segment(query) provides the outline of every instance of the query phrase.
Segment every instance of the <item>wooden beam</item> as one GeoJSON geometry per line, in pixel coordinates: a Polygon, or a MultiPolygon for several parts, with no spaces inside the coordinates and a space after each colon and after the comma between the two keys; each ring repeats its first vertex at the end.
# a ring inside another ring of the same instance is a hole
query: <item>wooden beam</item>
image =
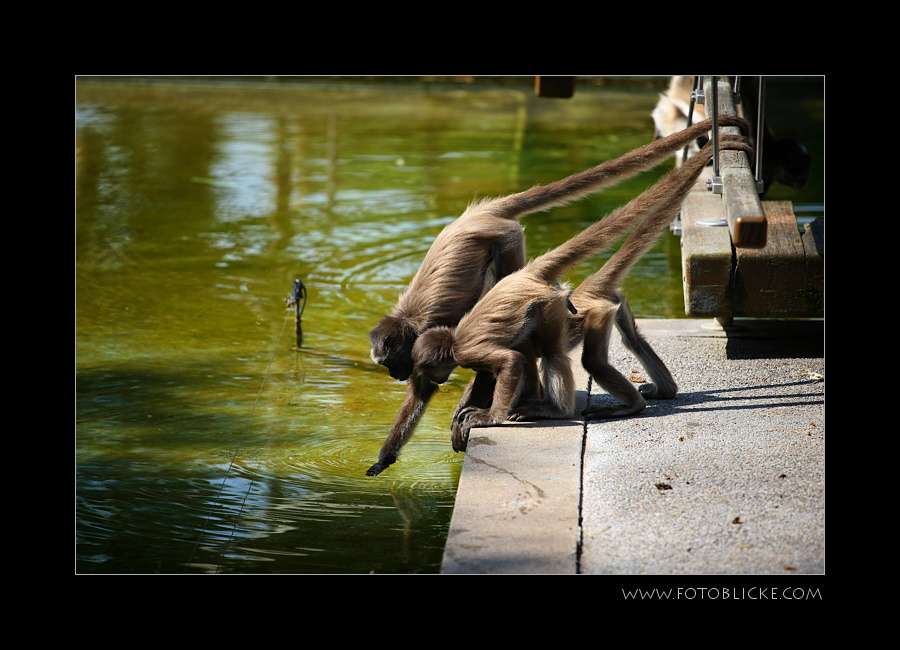
{"type": "MultiPolygon", "coordinates": [[[[722,182],[722,198],[733,244],[737,248],[757,249],[765,247],[767,234],[767,220],[756,188],[751,161],[743,151],[720,151],[720,159],[719,171],[722,182]]],[[[716,77],[708,76],[703,79],[705,110],[707,117],[713,117],[713,89],[715,89],[717,116],[727,115],[736,116],[737,112],[734,103],[732,86],[727,77],[716,77]]],[[[741,135],[740,129],[736,127],[722,127],[719,133],[741,135]]]]}
{"type": "Polygon", "coordinates": [[[685,304],[685,315],[693,317],[730,317],[734,316],[732,295],[733,275],[732,245],[728,227],[705,225],[719,223],[725,218],[721,196],[713,194],[706,188],[706,180],[700,178],[681,207],[683,284],[685,304]]]}

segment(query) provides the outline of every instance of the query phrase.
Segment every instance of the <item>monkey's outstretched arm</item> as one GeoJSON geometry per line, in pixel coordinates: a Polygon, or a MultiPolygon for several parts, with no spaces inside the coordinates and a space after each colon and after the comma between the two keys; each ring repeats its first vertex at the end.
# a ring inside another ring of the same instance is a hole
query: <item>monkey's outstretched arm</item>
{"type": "Polygon", "coordinates": [[[438,385],[418,373],[414,373],[407,382],[407,392],[390,433],[381,449],[378,462],[371,466],[366,473],[369,476],[375,476],[379,474],[387,467],[395,462],[401,448],[411,436],[430,400],[438,389],[438,385]]]}

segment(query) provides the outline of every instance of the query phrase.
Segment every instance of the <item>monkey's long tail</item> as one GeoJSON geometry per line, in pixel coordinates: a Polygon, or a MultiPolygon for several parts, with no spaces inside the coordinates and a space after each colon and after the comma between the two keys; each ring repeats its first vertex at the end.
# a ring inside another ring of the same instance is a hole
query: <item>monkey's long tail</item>
{"type": "MultiPolygon", "coordinates": [[[[641,221],[621,246],[592,278],[584,281],[573,294],[573,300],[577,294],[604,295],[618,287],[635,263],[654,245],[679,209],[698,178],[702,170],[713,154],[713,144],[710,140],[699,153],[679,168],[670,172],[636,200],[640,202],[632,210],[641,210],[646,214],[637,217],[641,221]]],[[[752,156],[753,150],[745,139],[735,136],[723,136],[720,148],[743,150],[752,156]]]]}
{"type": "MultiPolygon", "coordinates": [[[[533,261],[530,266],[541,278],[548,282],[558,281],[563,273],[579,262],[605,249],[639,222],[629,238],[605,265],[601,271],[604,275],[599,279],[605,287],[615,287],[616,278],[623,278],[633,264],[654,243],[679,207],[714,151],[710,140],[698,155],[690,159],[681,167],[673,170],[639,196],[626,205],[618,208],[565,243],[533,261]]],[[[722,147],[750,149],[742,138],[732,136],[723,138],[722,147]]]]}
{"type": "MultiPolygon", "coordinates": [[[[610,187],[651,169],[665,160],[675,152],[712,129],[712,119],[707,119],[680,131],[642,146],[615,159],[606,162],[558,181],[504,197],[493,202],[494,214],[502,218],[515,219],[527,214],[563,205],[610,187]]],[[[731,116],[719,116],[719,125],[741,127],[745,134],[749,132],[749,124],[742,118],[731,116]]]]}

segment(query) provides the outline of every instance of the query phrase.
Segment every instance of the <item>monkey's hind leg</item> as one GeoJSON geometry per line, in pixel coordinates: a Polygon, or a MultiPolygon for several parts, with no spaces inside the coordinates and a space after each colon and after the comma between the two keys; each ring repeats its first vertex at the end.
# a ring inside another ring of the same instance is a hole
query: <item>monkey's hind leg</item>
{"type": "Polygon", "coordinates": [[[462,413],[474,408],[483,409],[489,409],[491,405],[496,382],[492,374],[481,371],[477,371],[476,375],[468,385],[456,407],[452,418],[451,423],[456,421],[462,413]]]}
{"type": "MultiPolygon", "coordinates": [[[[454,451],[459,452],[466,450],[470,430],[473,428],[494,426],[505,422],[513,405],[517,403],[524,381],[526,358],[521,352],[510,349],[498,349],[487,362],[485,366],[500,368],[494,380],[494,392],[489,406],[477,406],[473,405],[463,408],[458,407],[451,425],[451,440],[454,451]]],[[[474,389],[472,395],[477,394],[474,389]]]]}
{"type": "Polygon", "coordinates": [[[626,348],[635,355],[653,383],[645,383],[640,385],[639,391],[646,399],[673,399],[677,393],[677,385],[672,375],[665,364],[659,357],[638,330],[632,313],[624,295],[617,291],[616,296],[619,301],[619,306],[616,312],[615,322],[626,348]]]}
{"type": "Polygon", "coordinates": [[[541,392],[536,399],[529,395],[522,394],[508,415],[508,419],[514,421],[553,419],[571,419],[575,413],[575,381],[569,356],[569,333],[568,312],[560,302],[541,318],[540,333],[541,342],[540,377],[541,392]]]}
{"type": "Polygon", "coordinates": [[[603,298],[590,307],[590,313],[586,314],[582,356],[582,364],[591,375],[594,381],[621,404],[617,406],[590,405],[582,411],[582,415],[588,419],[597,419],[622,417],[638,413],[646,408],[646,401],[635,385],[608,362],[608,354],[610,338],[619,305],[615,302],[603,298]]]}

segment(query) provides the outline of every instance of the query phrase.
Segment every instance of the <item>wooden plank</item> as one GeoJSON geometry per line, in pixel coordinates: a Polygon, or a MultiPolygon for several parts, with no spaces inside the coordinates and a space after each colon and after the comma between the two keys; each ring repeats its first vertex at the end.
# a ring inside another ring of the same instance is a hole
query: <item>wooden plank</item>
{"type": "Polygon", "coordinates": [[[813,274],[808,273],[811,267],[807,260],[806,251],[790,201],[764,201],[763,206],[768,225],[768,240],[764,249],[736,249],[736,264],[734,272],[734,308],[736,315],[751,317],[811,317],[822,316],[816,305],[822,301],[816,298],[822,294],[822,285],[817,283],[813,274]]]}
{"type": "Polygon", "coordinates": [[[733,280],[732,250],[729,229],[725,226],[700,226],[703,220],[723,220],[725,216],[721,197],[706,190],[706,182],[703,178],[684,201],[681,212],[682,230],[682,260],[683,282],[686,315],[694,317],[720,316],[729,317],[733,315],[731,292],[733,280]]]}
{"type": "Polygon", "coordinates": [[[730,231],[727,227],[701,226],[703,220],[724,221],[724,210],[720,197],[700,189],[696,188],[682,206],[682,268],[686,315],[694,317],[711,317],[812,318],[824,316],[824,238],[822,220],[807,226],[801,234],[790,201],[763,201],[762,205],[767,222],[767,245],[761,249],[741,249],[732,247],[730,231]]]}
{"type": "MultiPolygon", "coordinates": [[[[737,248],[761,248],[766,245],[767,229],[766,219],[753,176],[753,169],[747,154],[741,151],[720,151],[720,174],[723,186],[722,197],[731,233],[732,241],[737,248]]],[[[733,100],[733,89],[727,77],[704,77],[704,91],[707,117],[712,115],[711,107],[714,83],[717,90],[716,106],[719,115],[737,116],[737,112],[733,100]]],[[[740,129],[736,127],[722,127],[721,134],[741,135],[740,129]]]]}

